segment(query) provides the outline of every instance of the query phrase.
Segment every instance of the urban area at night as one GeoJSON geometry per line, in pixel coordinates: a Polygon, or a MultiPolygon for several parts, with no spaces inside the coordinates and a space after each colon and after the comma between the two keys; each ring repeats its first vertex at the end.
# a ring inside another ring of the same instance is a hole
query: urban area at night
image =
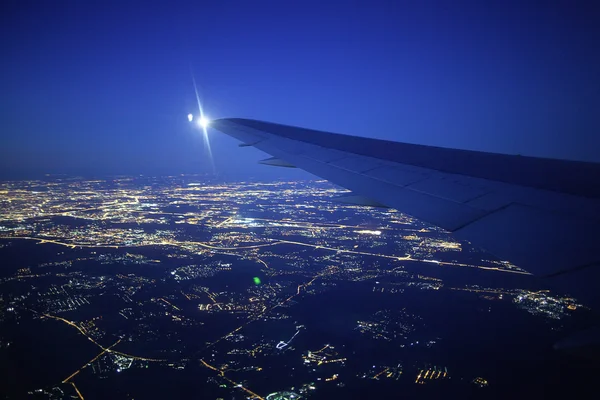
{"type": "Polygon", "coordinates": [[[29,395],[35,398],[144,398],[158,395],[170,398],[186,398],[193,393],[202,393],[202,398],[286,399],[342,397],[357,393],[372,397],[395,391],[413,393],[423,390],[486,395],[507,390],[518,373],[534,387],[557,362],[565,363],[549,346],[590,316],[588,308],[567,294],[551,291],[524,270],[452,238],[450,234],[393,210],[340,203],[345,191],[323,181],[298,181],[217,183],[198,175],[157,178],[136,176],[93,180],[55,176],[33,181],[9,181],[1,184],[0,253],[4,264],[0,284],[0,365],[7,397],[29,395]],[[547,365],[529,354],[548,352],[547,365]]]}

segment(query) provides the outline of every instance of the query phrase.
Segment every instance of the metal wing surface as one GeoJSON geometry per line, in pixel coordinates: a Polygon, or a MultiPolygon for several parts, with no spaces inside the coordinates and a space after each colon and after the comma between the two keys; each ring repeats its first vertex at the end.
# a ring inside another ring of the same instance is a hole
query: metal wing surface
{"type": "Polygon", "coordinates": [[[297,167],[353,191],[353,200],[363,204],[382,204],[452,232],[457,236],[485,249],[500,258],[541,276],[560,276],[561,281],[567,282],[576,275],[574,288],[580,286],[583,270],[593,270],[597,277],[600,268],[587,268],[600,264],[600,164],[480,152],[403,143],[331,133],[247,119],[230,118],[213,121],[212,127],[241,141],[241,146],[253,146],[273,156],[262,164],[297,167]]]}

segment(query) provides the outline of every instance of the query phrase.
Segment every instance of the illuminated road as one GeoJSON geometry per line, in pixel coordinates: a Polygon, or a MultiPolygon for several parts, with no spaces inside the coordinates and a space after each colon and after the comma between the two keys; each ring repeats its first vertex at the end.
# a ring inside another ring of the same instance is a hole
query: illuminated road
{"type": "Polygon", "coordinates": [[[526,275],[533,275],[529,272],[492,267],[475,265],[453,262],[449,262],[426,259],[414,259],[411,255],[397,256],[344,249],[295,241],[272,239],[265,239],[272,241],[269,243],[264,243],[253,245],[230,247],[215,246],[205,242],[185,241],[178,242],[172,241],[167,241],[151,243],[121,245],[101,244],[97,245],[77,243],[67,243],[45,238],[29,237],[1,237],[4,239],[21,239],[38,240],[40,244],[49,243],[65,246],[71,248],[81,247],[90,248],[128,248],[143,247],[164,246],[175,247],[187,250],[194,246],[198,246],[215,251],[233,251],[257,249],[283,244],[296,245],[340,253],[351,254],[389,259],[397,261],[422,262],[444,266],[475,268],[485,270],[526,275]]]}
{"type": "Polygon", "coordinates": [[[328,344],[327,343],[324,347],[316,351],[311,352],[314,354],[317,354],[325,350],[331,346],[328,344]]]}
{"type": "Polygon", "coordinates": [[[80,333],[94,344],[100,348],[105,351],[108,349],[104,347],[97,342],[91,337],[81,328],[75,323],[64,318],[47,314],[41,314],[45,317],[55,319],[63,322],[77,329],[80,333]]]}
{"type": "Polygon", "coordinates": [[[220,378],[221,377],[236,387],[241,389],[250,395],[254,398],[261,400],[265,400],[264,398],[256,393],[245,387],[241,384],[234,381],[225,376],[225,371],[219,369],[209,364],[205,361],[202,358],[200,361],[202,365],[206,367],[219,373],[220,378]]]}
{"type": "Polygon", "coordinates": [[[389,370],[389,368],[386,368],[380,372],[373,377],[372,379],[378,379],[379,376],[383,374],[389,370]]]}
{"type": "Polygon", "coordinates": [[[270,268],[267,263],[263,260],[257,257],[257,261],[263,265],[266,267],[264,268],[270,269],[270,268]]]}
{"type": "Polygon", "coordinates": [[[415,383],[419,383],[419,381],[423,373],[423,369],[422,371],[421,369],[415,381],[415,383]]]}
{"type": "Polygon", "coordinates": [[[23,239],[39,241],[39,244],[51,243],[52,244],[60,245],[71,248],[116,248],[114,249],[123,248],[152,247],[157,246],[166,246],[187,249],[186,245],[196,245],[213,250],[226,251],[252,249],[271,246],[278,244],[277,242],[253,245],[232,247],[223,247],[215,246],[202,242],[191,242],[187,241],[177,242],[159,242],[135,244],[122,244],[118,245],[110,244],[102,244],[70,243],[60,241],[46,238],[30,237],[21,236],[19,237],[7,237],[0,237],[0,239],[23,239]]]}
{"type": "Polygon", "coordinates": [[[164,302],[175,309],[179,311],[181,311],[180,308],[177,307],[163,298],[160,298],[158,299],[164,302]]]}
{"type": "Polygon", "coordinates": [[[281,341],[276,345],[276,348],[280,350],[288,346],[291,341],[295,338],[300,331],[299,329],[287,342],[281,341]]]}
{"type": "MultiPolygon", "coordinates": [[[[84,336],[93,343],[104,351],[109,352],[120,355],[125,357],[134,359],[139,360],[156,362],[167,361],[164,359],[155,359],[142,357],[120,352],[103,346],[97,342],[92,338],[86,334],[84,330],[80,328],[77,324],[64,318],[47,314],[41,314],[45,317],[55,319],[63,322],[75,328],[84,336]]],[[[34,310],[30,310],[36,313],[34,310]]]]}
{"type": "MultiPolygon", "coordinates": [[[[282,219],[281,220],[264,218],[257,218],[251,217],[251,221],[260,221],[271,222],[275,224],[285,225],[287,227],[299,227],[309,229],[360,229],[362,230],[371,228],[363,226],[338,224],[334,223],[316,222],[301,221],[282,219]]],[[[230,217],[215,226],[220,227],[235,219],[235,217],[230,217]]],[[[385,227],[378,227],[372,229],[381,230],[391,230],[397,228],[385,227]]],[[[247,225],[245,224],[237,224],[240,225],[247,225]]],[[[247,219],[245,218],[239,217],[242,219],[247,219]]]]}
{"type": "Polygon", "coordinates": [[[515,294],[509,291],[494,289],[488,289],[462,288],[451,287],[448,289],[454,290],[472,292],[479,293],[500,294],[504,295],[508,295],[515,294]]]}
{"type": "Polygon", "coordinates": [[[70,382],[73,387],[75,390],[80,400],[84,400],[84,397],[83,396],[77,387],[74,382],[70,382]]]}
{"type": "Polygon", "coordinates": [[[119,339],[119,340],[107,348],[103,350],[96,356],[92,359],[83,365],[83,366],[68,377],[62,381],[62,383],[66,383],[78,374],[84,369],[86,368],[108,351],[122,341],[122,339],[119,339]]]}
{"type": "Polygon", "coordinates": [[[371,256],[384,258],[391,259],[398,261],[413,260],[410,255],[403,256],[401,257],[397,256],[393,256],[382,254],[342,249],[340,248],[336,248],[320,245],[316,245],[308,243],[294,241],[282,240],[277,240],[276,244],[277,243],[284,244],[289,244],[310,247],[317,249],[332,251],[338,253],[346,253],[351,254],[371,256]]]}

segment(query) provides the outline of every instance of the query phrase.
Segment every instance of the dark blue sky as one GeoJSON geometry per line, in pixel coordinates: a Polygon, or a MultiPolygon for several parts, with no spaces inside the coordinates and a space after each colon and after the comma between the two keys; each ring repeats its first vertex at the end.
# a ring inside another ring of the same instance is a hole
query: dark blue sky
{"type": "MultiPolygon", "coordinates": [[[[211,172],[199,131],[187,124],[186,113],[196,111],[190,72],[192,66],[209,117],[247,117],[324,130],[417,143],[497,152],[600,161],[600,9],[587,2],[475,1],[273,1],[118,2],[62,1],[6,1],[1,7],[0,136],[0,178],[56,173],[82,174],[211,172]]],[[[235,141],[213,130],[210,134],[217,171],[228,178],[289,176],[300,177],[301,173],[255,165],[262,156],[256,149],[239,149],[235,141]]]]}

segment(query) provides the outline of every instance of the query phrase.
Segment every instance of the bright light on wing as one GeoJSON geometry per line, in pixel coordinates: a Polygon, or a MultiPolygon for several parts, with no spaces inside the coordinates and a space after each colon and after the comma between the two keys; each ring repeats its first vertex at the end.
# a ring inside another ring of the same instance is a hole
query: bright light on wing
{"type": "Polygon", "coordinates": [[[187,117],[188,117],[188,121],[191,122],[192,122],[194,117],[193,116],[190,112],[187,117]]]}

